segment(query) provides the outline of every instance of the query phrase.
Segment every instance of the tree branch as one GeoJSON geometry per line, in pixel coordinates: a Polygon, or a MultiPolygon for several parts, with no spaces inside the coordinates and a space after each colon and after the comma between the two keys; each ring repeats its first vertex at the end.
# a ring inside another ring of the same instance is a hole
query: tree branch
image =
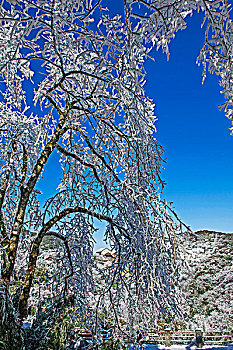
{"type": "MultiPolygon", "coordinates": [[[[44,236],[48,234],[53,225],[60,221],[61,219],[70,214],[75,213],[81,213],[90,215],[100,220],[104,220],[108,222],[113,226],[122,231],[127,231],[118,224],[110,217],[93,211],[83,207],[77,206],[73,208],[70,207],[63,210],[57,214],[46,223],[40,231],[37,236],[32,245],[27,272],[25,277],[23,289],[21,294],[19,308],[21,320],[27,315],[27,304],[30,293],[31,288],[36,266],[37,259],[39,254],[39,248],[44,236]]],[[[128,233],[125,233],[126,238],[128,233]]],[[[61,235],[58,236],[61,238],[61,235]]]]}
{"type": "Polygon", "coordinates": [[[98,181],[102,184],[104,183],[99,177],[96,169],[94,165],[90,163],[88,163],[82,159],[77,155],[68,151],[63,147],[58,144],[57,144],[56,148],[57,148],[59,152],[60,152],[68,157],[70,157],[77,160],[78,161],[83,165],[92,169],[95,176],[98,181]]]}
{"type": "Polygon", "coordinates": [[[94,154],[98,157],[110,172],[114,177],[117,183],[120,184],[121,182],[121,181],[111,167],[109,166],[104,157],[97,152],[89,139],[85,134],[81,128],[77,127],[75,127],[74,130],[79,131],[85,140],[88,146],[93,153],[94,154]]]}
{"type": "Polygon", "coordinates": [[[9,244],[9,238],[8,238],[5,226],[4,219],[2,211],[2,207],[3,205],[6,192],[6,191],[10,177],[10,172],[11,171],[7,170],[5,176],[5,178],[3,177],[2,183],[0,191],[0,231],[2,238],[3,236],[3,242],[2,240],[1,244],[9,244]]]}
{"type": "Polygon", "coordinates": [[[22,187],[26,179],[27,173],[27,167],[28,157],[26,148],[24,144],[22,145],[23,149],[23,161],[22,172],[21,185],[22,187]]]}
{"type": "Polygon", "coordinates": [[[51,235],[58,238],[63,241],[65,246],[69,262],[70,266],[70,273],[69,275],[65,277],[65,280],[64,295],[67,289],[67,281],[72,275],[73,277],[74,270],[73,266],[72,259],[71,255],[67,238],[60,234],[60,233],[52,231],[48,231],[50,232],[45,233],[45,236],[51,236],[51,235]]]}

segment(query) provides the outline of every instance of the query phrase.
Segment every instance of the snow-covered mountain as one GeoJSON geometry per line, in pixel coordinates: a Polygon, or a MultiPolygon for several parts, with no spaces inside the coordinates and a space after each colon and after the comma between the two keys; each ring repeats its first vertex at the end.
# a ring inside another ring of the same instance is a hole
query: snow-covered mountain
{"type": "Polygon", "coordinates": [[[218,232],[205,230],[199,231],[192,234],[185,232],[181,238],[181,244],[183,248],[184,255],[187,262],[187,266],[183,268],[181,282],[184,293],[184,302],[190,324],[206,329],[211,328],[216,328],[221,329],[233,327],[233,234],[229,234],[218,232]]]}

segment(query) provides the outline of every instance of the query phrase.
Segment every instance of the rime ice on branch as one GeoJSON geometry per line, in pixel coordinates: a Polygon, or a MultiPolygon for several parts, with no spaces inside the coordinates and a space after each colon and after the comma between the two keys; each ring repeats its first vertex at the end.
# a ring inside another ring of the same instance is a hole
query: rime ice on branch
{"type": "Polygon", "coordinates": [[[167,206],[159,197],[164,184],[160,177],[163,149],[154,137],[155,127],[154,104],[146,95],[143,87],[145,82],[144,62],[153,46],[161,47],[168,54],[168,44],[178,30],[185,28],[185,17],[193,11],[204,10],[207,23],[206,39],[198,60],[204,64],[204,77],[207,63],[210,70],[219,74],[226,98],[225,108],[227,116],[231,119],[231,39],[232,23],[229,17],[227,2],[213,1],[125,1],[124,16],[116,15],[113,19],[99,1],[24,0],[20,1],[2,1],[1,6],[0,53],[1,90],[0,111],[0,175],[1,274],[6,283],[19,283],[23,285],[19,302],[20,315],[22,319],[27,315],[28,305],[36,305],[38,299],[70,294],[75,295],[75,301],[84,315],[88,312],[94,316],[97,326],[100,314],[110,314],[114,324],[120,327],[119,318],[138,323],[156,322],[156,318],[162,313],[173,319],[179,312],[176,282],[177,272],[176,237],[177,225],[167,210],[167,206]],[[93,257],[93,236],[96,220],[107,222],[106,237],[117,254],[115,260],[104,275],[104,284],[100,286],[101,271],[96,272],[93,257]],[[42,207],[38,185],[49,176],[44,170],[53,153],[59,153],[62,176],[57,190],[42,207]]]}

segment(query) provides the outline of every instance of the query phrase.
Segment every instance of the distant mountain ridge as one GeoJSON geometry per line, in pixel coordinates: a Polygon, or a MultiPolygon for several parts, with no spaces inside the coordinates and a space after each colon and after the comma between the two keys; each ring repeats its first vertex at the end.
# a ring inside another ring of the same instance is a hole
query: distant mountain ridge
{"type": "Polygon", "coordinates": [[[190,324],[203,328],[212,328],[224,329],[233,327],[233,233],[226,233],[207,230],[201,230],[193,233],[185,232],[180,238],[180,242],[183,247],[183,253],[187,264],[182,270],[181,283],[184,294],[184,307],[190,320],[190,324]]]}

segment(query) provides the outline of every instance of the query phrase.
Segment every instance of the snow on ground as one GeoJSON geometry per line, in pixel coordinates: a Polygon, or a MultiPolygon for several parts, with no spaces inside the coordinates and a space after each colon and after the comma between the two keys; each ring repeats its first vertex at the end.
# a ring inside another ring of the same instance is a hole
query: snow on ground
{"type": "MultiPolygon", "coordinates": [[[[171,347],[167,347],[164,345],[157,344],[155,345],[150,344],[146,345],[138,346],[131,344],[130,343],[127,347],[128,350],[194,350],[199,349],[195,346],[193,346],[191,347],[187,345],[172,345],[171,347]]],[[[233,350],[233,344],[230,344],[226,346],[223,345],[203,346],[202,349],[207,350],[233,350]]]]}

